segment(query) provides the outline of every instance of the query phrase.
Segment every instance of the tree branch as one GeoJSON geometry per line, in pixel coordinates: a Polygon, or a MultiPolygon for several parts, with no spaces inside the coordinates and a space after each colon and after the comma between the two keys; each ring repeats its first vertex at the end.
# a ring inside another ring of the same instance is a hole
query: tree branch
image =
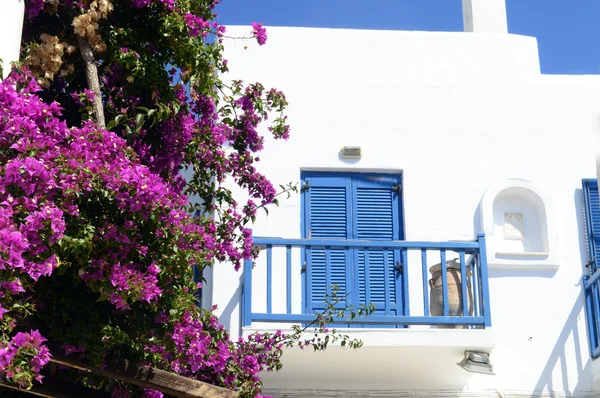
{"type": "Polygon", "coordinates": [[[89,88],[95,95],[92,104],[92,109],[94,118],[99,127],[103,129],[105,128],[105,119],[99,80],[97,67],[95,61],[93,50],[86,38],[76,34],[77,41],[85,69],[86,78],[89,88]]]}

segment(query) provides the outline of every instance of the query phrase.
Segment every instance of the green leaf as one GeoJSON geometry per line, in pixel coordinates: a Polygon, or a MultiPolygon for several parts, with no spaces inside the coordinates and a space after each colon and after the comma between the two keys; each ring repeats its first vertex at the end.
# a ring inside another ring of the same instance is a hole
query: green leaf
{"type": "Polygon", "coordinates": [[[135,119],[136,121],[136,131],[139,131],[143,125],[145,119],[145,115],[141,113],[137,114],[135,119]]]}

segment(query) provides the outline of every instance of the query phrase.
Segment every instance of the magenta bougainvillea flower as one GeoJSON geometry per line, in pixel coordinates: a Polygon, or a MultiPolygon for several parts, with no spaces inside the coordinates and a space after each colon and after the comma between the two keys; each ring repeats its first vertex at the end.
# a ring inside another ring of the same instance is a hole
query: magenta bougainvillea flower
{"type": "Polygon", "coordinates": [[[252,25],[253,30],[252,31],[253,36],[255,37],[259,45],[263,45],[266,43],[267,39],[267,34],[266,30],[262,25],[262,24],[257,22],[253,22],[252,25]]]}

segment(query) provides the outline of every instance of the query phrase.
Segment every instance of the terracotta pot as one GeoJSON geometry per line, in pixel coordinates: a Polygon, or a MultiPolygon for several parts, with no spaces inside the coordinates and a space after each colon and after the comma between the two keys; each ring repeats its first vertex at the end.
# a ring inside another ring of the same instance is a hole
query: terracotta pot
{"type": "Polygon", "coordinates": [[[2,60],[3,78],[10,72],[11,63],[19,60],[20,43],[22,34],[25,6],[25,0],[2,0],[0,12],[0,59],[2,60]]]}
{"type": "MultiPolygon", "coordinates": [[[[446,261],[446,268],[449,316],[463,316],[462,280],[461,282],[462,277],[460,269],[460,263],[455,260],[446,261]]],[[[444,316],[443,308],[444,306],[441,268],[441,263],[431,266],[430,271],[433,277],[429,280],[430,292],[430,314],[433,316],[444,316]]],[[[468,312],[469,316],[473,316],[473,297],[471,288],[471,284],[467,281],[467,298],[468,312]]],[[[461,329],[465,326],[437,325],[438,328],[454,328],[461,329]]],[[[467,277],[471,277],[471,270],[467,268],[466,273],[467,277]]]]}

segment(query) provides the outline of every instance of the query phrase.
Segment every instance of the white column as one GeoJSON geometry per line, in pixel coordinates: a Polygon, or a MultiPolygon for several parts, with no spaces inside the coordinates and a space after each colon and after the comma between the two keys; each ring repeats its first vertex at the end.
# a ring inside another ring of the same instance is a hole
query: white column
{"type": "Polygon", "coordinates": [[[508,33],[507,24],[506,5],[505,0],[462,0],[464,32],[487,33],[508,33]]]}
{"type": "Polygon", "coordinates": [[[0,58],[2,61],[3,79],[10,70],[10,66],[11,62],[18,61],[23,25],[25,4],[25,0],[1,0],[0,11],[0,58]]]}

